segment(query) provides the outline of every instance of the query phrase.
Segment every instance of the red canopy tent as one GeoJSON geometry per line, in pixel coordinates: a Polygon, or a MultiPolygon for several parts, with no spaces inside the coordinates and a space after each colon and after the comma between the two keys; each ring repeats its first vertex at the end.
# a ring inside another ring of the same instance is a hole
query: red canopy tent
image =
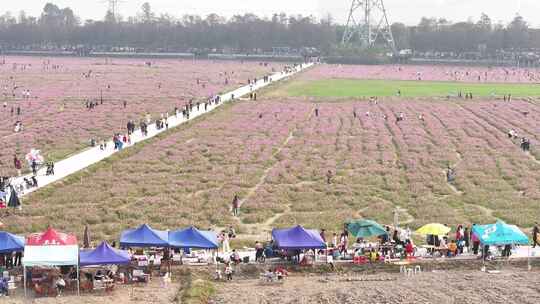
{"type": "MultiPolygon", "coordinates": [[[[77,239],[74,235],[58,232],[52,228],[48,228],[45,232],[32,234],[26,237],[25,252],[23,262],[25,278],[25,293],[26,291],[26,267],[42,267],[65,266],[77,266],[77,277],[79,274],[79,249],[77,239]]],[[[78,276],[76,281],[79,281],[78,276]]]]}

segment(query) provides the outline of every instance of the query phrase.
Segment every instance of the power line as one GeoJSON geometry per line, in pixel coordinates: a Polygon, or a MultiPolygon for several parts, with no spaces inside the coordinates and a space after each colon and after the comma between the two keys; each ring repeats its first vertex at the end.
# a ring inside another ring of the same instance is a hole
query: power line
{"type": "Polygon", "coordinates": [[[357,39],[362,47],[369,48],[373,47],[378,40],[382,39],[393,52],[396,53],[396,48],[386,10],[383,0],[352,0],[348,15],[346,27],[342,39],[342,44],[346,45],[350,44],[357,39]]]}
{"type": "Polygon", "coordinates": [[[108,12],[110,12],[114,18],[116,20],[118,16],[119,6],[120,4],[124,2],[124,0],[102,0],[102,2],[108,4],[108,12]]]}

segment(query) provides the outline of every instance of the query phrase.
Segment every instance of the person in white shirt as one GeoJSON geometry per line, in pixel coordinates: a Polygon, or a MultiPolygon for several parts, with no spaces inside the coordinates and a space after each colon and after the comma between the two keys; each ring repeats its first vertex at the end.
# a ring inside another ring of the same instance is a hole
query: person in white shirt
{"type": "Polygon", "coordinates": [[[223,233],[223,239],[222,243],[223,247],[223,252],[226,253],[231,251],[229,241],[229,237],[227,233],[223,233]]]}

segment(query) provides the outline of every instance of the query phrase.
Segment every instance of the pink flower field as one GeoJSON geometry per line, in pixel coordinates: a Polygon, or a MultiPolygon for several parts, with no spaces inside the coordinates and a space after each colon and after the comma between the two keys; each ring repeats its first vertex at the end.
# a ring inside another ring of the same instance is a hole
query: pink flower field
{"type": "Polygon", "coordinates": [[[262,100],[255,102],[241,102],[233,104],[116,156],[62,182],[30,195],[22,212],[1,220],[11,232],[36,231],[54,222],[56,227],[80,233],[88,223],[95,238],[116,239],[121,230],[145,222],[159,228],[173,228],[193,224],[203,227],[223,227],[232,223],[245,236],[257,237],[269,228],[297,224],[315,228],[337,229],[348,218],[361,216],[389,223],[393,221],[393,211],[398,207],[400,223],[415,227],[431,221],[449,224],[491,222],[498,218],[529,228],[540,215],[540,156],[538,152],[540,108],[537,104],[518,100],[507,103],[488,101],[383,100],[377,104],[359,100],[313,103],[300,99],[262,100]],[[507,137],[509,128],[531,139],[532,153],[522,152],[518,142],[507,137]],[[242,202],[240,219],[233,218],[229,210],[234,194],[239,194],[242,202]],[[445,172],[448,165],[457,171],[455,184],[447,184],[445,172]],[[396,122],[394,116],[402,111],[404,121],[396,122]],[[331,171],[331,184],[327,183],[327,170],[331,171]],[[314,116],[314,108],[319,108],[319,117],[314,116]]]}
{"type": "Polygon", "coordinates": [[[540,83],[540,69],[536,68],[513,68],[495,67],[491,68],[485,67],[451,66],[418,65],[322,65],[303,74],[301,78],[307,80],[315,80],[332,78],[345,79],[365,79],[388,80],[413,80],[436,81],[452,81],[476,83],[540,83]]]}
{"type": "Polygon", "coordinates": [[[180,107],[190,100],[202,101],[212,95],[245,85],[249,79],[262,76],[272,72],[281,70],[282,65],[274,63],[264,66],[257,62],[251,62],[174,60],[57,58],[17,57],[4,57],[0,66],[0,136],[3,145],[0,155],[0,169],[6,174],[14,174],[12,163],[13,153],[18,153],[21,158],[32,148],[41,149],[44,155],[49,159],[57,160],[86,146],[92,137],[98,140],[112,137],[114,132],[124,132],[128,120],[132,119],[137,121],[149,113],[154,119],[166,112],[173,113],[175,105],[180,107]],[[14,124],[20,120],[23,125],[23,132],[14,133],[14,124]],[[99,103],[95,109],[88,110],[85,105],[87,100],[99,103]],[[17,115],[17,107],[21,107],[21,114],[17,115]],[[145,65],[147,61],[151,62],[151,66],[145,65]],[[30,97],[24,96],[28,90],[30,97]],[[102,95],[104,102],[100,104],[102,95]],[[124,100],[127,104],[124,109],[124,100]]]}

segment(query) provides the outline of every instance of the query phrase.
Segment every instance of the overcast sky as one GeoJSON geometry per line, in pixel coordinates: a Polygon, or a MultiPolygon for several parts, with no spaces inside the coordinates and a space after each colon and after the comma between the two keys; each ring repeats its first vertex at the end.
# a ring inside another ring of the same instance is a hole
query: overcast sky
{"type": "MultiPolygon", "coordinates": [[[[168,13],[175,16],[180,16],[184,14],[193,14],[206,15],[210,13],[216,13],[226,16],[230,16],[234,14],[250,12],[269,17],[273,13],[282,11],[288,14],[314,15],[318,17],[331,13],[337,22],[341,22],[345,20],[350,0],[119,0],[123,3],[119,5],[121,15],[126,16],[135,15],[140,9],[141,4],[148,1],[156,13],[168,13]]],[[[476,20],[483,11],[495,21],[509,22],[518,13],[522,14],[533,26],[540,26],[540,0],[384,0],[386,5],[391,22],[403,22],[410,25],[417,24],[422,16],[443,17],[453,21],[463,21],[471,17],[476,20]]],[[[82,20],[89,19],[102,19],[107,9],[106,0],[1,0],[0,12],[10,11],[15,15],[22,9],[30,15],[37,16],[48,1],[62,7],[70,6],[82,20]]]]}

